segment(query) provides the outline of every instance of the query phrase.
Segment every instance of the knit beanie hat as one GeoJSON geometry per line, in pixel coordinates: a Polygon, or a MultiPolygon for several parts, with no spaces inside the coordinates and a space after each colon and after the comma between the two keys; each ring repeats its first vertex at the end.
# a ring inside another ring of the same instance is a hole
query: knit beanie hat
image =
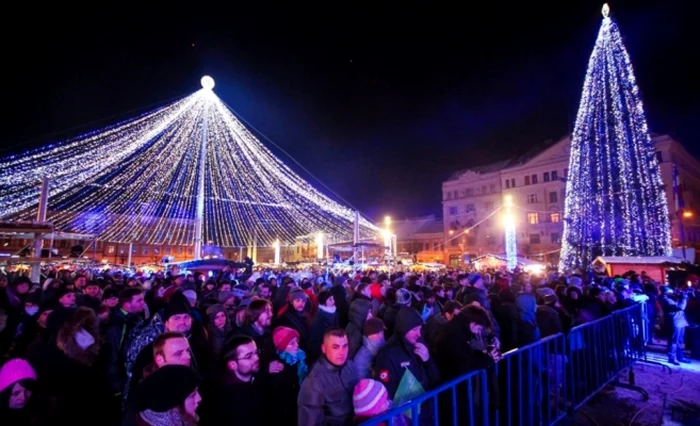
{"type": "Polygon", "coordinates": [[[294,338],[299,338],[299,333],[295,330],[288,327],[281,326],[273,329],[273,341],[276,348],[279,352],[283,352],[289,344],[294,338]]]}
{"type": "Polygon", "coordinates": [[[411,294],[407,289],[401,288],[396,291],[396,301],[398,304],[405,305],[410,305],[412,299],[412,295],[411,294]]]}
{"type": "Polygon", "coordinates": [[[301,287],[296,287],[291,290],[289,294],[289,299],[291,303],[295,300],[299,299],[306,300],[307,296],[303,289],[299,288],[301,287]]]}
{"type": "Polygon", "coordinates": [[[354,388],[353,397],[353,403],[355,414],[360,417],[372,417],[380,414],[386,411],[389,407],[388,394],[386,389],[382,383],[372,379],[361,379],[354,388]]]}
{"type": "Polygon", "coordinates": [[[213,320],[219,312],[226,312],[226,308],[221,304],[214,304],[210,306],[206,309],[206,311],[207,315],[213,320]]]}
{"type": "Polygon", "coordinates": [[[196,303],[197,299],[197,294],[195,290],[187,290],[183,291],[183,294],[190,303],[196,303]]]}
{"type": "Polygon", "coordinates": [[[181,291],[177,291],[172,295],[164,314],[163,319],[165,322],[171,317],[175,315],[186,314],[191,315],[191,312],[188,300],[181,291]]]}
{"type": "Polygon", "coordinates": [[[471,286],[475,285],[478,281],[482,279],[482,276],[476,272],[469,277],[469,283],[471,286]]]}
{"type": "Polygon", "coordinates": [[[223,291],[218,293],[218,301],[223,304],[224,303],[231,298],[235,296],[234,295],[232,292],[228,291],[223,291]]]}
{"type": "Polygon", "coordinates": [[[36,373],[30,364],[26,360],[17,358],[7,361],[0,369],[0,393],[15,383],[27,379],[37,380],[36,373]]]}
{"type": "Polygon", "coordinates": [[[201,378],[196,371],[189,367],[178,365],[167,365],[157,369],[140,383],[136,389],[136,394],[134,400],[136,405],[136,409],[140,412],[147,410],[151,410],[157,412],[165,412],[182,404],[187,397],[194,392],[201,382],[201,378]]]}
{"type": "Polygon", "coordinates": [[[385,327],[384,323],[381,319],[373,317],[365,321],[363,328],[363,335],[368,336],[380,333],[384,331],[385,327]]]}
{"type": "Polygon", "coordinates": [[[328,290],[322,290],[318,295],[318,304],[321,306],[325,306],[326,303],[330,297],[333,297],[333,294],[328,290]]]}

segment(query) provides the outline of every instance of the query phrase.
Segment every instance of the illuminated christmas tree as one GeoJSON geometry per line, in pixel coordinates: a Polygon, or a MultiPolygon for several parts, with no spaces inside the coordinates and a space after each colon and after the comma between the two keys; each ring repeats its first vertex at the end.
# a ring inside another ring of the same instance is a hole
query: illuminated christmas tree
{"type": "MultiPolygon", "coordinates": [[[[58,230],[97,235],[101,240],[114,242],[200,246],[206,244],[227,247],[269,246],[294,243],[297,238],[324,235],[327,242],[353,240],[356,211],[315,189],[268,150],[213,92],[214,80],[204,76],[201,90],[171,104],[127,121],[60,143],[0,160],[0,217],[9,220],[30,220],[35,219],[42,177],[50,179],[48,218],[58,230]]],[[[365,218],[359,217],[360,238],[374,238],[378,229],[365,218]]]]}
{"type": "Polygon", "coordinates": [[[564,228],[559,270],[587,269],[596,256],[649,256],[670,255],[671,241],[668,207],[653,143],[650,138],[643,106],[629,56],[623,44],[618,27],[609,16],[607,3],[603,8],[603,21],[588,66],[572,139],[569,170],[566,189],[564,228]]]}

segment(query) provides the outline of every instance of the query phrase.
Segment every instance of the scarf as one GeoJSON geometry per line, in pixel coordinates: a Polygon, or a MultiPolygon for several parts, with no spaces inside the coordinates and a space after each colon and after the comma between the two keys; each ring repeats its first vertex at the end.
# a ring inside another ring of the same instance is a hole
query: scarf
{"type": "Polygon", "coordinates": [[[288,352],[278,352],[280,359],[286,364],[292,366],[296,364],[297,370],[297,375],[300,385],[306,377],[308,373],[308,367],[305,362],[306,356],[305,352],[303,350],[299,349],[296,355],[293,355],[288,352]]]}
{"type": "Polygon", "coordinates": [[[173,409],[165,412],[157,412],[150,410],[146,410],[139,413],[141,419],[151,426],[196,426],[197,423],[183,416],[178,409],[173,409]]]}
{"type": "Polygon", "coordinates": [[[336,306],[332,306],[330,307],[322,305],[317,306],[320,310],[330,314],[334,314],[336,311],[336,306]]]}

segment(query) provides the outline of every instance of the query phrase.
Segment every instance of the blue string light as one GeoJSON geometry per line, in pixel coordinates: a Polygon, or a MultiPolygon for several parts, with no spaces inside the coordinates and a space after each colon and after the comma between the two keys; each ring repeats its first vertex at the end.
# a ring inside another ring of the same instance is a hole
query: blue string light
{"type": "Polygon", "coordinates": [[[603,11],[604,18],[589,62],[572,139],[569,172],[566,189],[564,228],[559,268],[563,271],[589,268],[592,260],[598,255],[617,256],[650,256],[671,255],[671,236],[667,201],[653,144],[650,138],[643,106],[629,56],[623,44],[618,27],[609,16],[609,8],[605,5],[603,11]]]}

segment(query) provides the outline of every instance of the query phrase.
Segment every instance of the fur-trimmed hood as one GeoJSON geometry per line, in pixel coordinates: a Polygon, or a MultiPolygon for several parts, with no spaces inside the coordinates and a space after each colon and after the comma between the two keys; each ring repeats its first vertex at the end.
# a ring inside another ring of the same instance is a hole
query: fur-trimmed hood
{"type": "Polygon", "coordinates": [[[95,361],[99,353],[100,347],[99,321],[93,310],[85,307],[80,307],[75,311],[70,320],[63,324],[59,330],[56,339],[56,346],[68,357],[88,366],[92,365],[95,361]],[[75,336],[80,334],[81,330],[88,333],[95,341],[86,348],[82,348],[75,336]]]}

